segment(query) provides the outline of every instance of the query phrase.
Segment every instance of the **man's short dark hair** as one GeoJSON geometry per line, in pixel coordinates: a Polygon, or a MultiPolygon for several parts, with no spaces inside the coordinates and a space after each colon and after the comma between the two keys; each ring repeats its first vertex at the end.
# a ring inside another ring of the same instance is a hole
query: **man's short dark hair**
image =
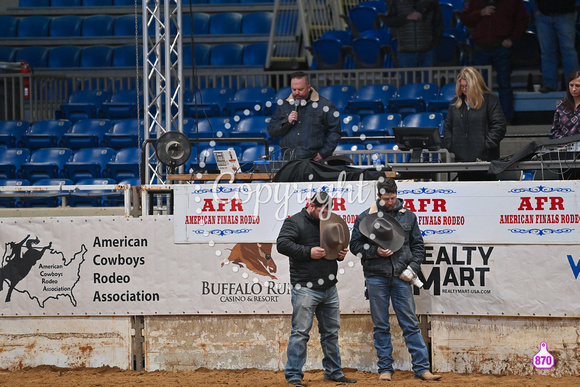
{"type": "Polygon", "coordinates": [[[324,206],[329,205],[332,203],[332,198],[325,192],[320,191],[315,194],[314,195],[310,200],[310,203],[314,205],[316,207],[320,207],[324,206]]]}
{"type": "Polygon", "coordinates": [[[389,177],[384,178],[386,179],[380,180],[376,183],[377,192],[380,195],[387,193],[397,193],[398,189],[395,180],[389,177]]]}
{"type": "Polygon", "coordinates": [[[307,84],[310,84],[309,76],[305,72],[299,71],[295,72],[290,75],[291,80],[294,79],[298,79],[305,78],[307,84]]]}

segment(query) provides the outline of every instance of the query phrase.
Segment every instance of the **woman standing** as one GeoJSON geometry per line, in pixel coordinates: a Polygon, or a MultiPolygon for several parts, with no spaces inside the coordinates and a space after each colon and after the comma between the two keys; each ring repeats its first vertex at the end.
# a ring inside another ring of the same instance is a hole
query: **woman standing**
{"type": "Polygon", "coordinates": [[[568,85],[566,92],[565,98],[557,104],[552,127],[551,133],[554,138],[560,138],[580,134],[580,110],[578,109],[580,104],[580,70],[576,70],[570,74],[567,81],[568,85]]]}
{"type": "Polygon", "coordinates": [[[456,84],[456,96],[450,104],[444,127],[444,147],[455,154],[455,161],[477,161],[475,160],[489,161],[498,159],[500,155],[499,146],[506,133],[506,121],[497,96],[491,93],[490,89],[486,86],[481,74],[473,67],[465,67],[459,73],[456,84]]]}

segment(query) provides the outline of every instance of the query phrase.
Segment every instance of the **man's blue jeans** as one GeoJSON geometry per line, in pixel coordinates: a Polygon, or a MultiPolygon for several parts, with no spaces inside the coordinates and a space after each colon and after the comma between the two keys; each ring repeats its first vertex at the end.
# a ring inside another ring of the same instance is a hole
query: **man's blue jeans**
{"type": "Polygon", "coordinates": [[[575,49],[576,29],[576,14],[572,13],[555,16],[547,16],[540,13],[536,18],[537,35],[541,51],[541,61],[543,81],[543,85],[558,91],[559,87],[557,76],[558,62],[558,46],[560,50],[565,80],[574,71],[579,68],[577,54],[575,49]]]}
{"type": "Polygon", "coordinates": [[[398,278],[377,276],[367,277],[366,282],[370,304],[371,315],[374,327],[374,343],[378,358],[378,370],[380,374],[387,372],[394,374],[393,362],[394,364],[389,318],[389,304],[391,300],[408,349],[412,359],[412,368],[416,376],[427,372],[430,368],[428,351],[420,331],[415,313],[415,306],[412,285],[398,278]]]}
{"type": "MultiPolygon", "coordinates": [[[[511,84],[512,63],[511,54],[511,49],[504,47],[500,45],[500,46],[493,50],[480,50],[476,49],[474,53],[474,65],[492,65],[492,67],[496,72],[496,79],[498,86],[498,94],[504,115],[506,119],[511,120],[514,118],[513,91],[511,84]]],[[[491,84],[487,86],[491,88],[491,84]]]]}
{"type": "Polygon", "coordinates": [[[324,375],[333,378],[338,378],[344,375],[342,371],[338,337],[340,325],[340,310],[338,293],[335,285],[325,290],[316,290],[305,287],[292,289],[291,300],[293,308],[292,321],[292,329],[288,344],[287,353],[288,359],[285,370],[286,380],[302,380],[304,375],[302,369],[306,361],[307,353],[307,344],[310,337],[309,333],[312,327],[314,314],[317,318],[322,350],[324,355],[322,362],[324,370],[324,375]]]}

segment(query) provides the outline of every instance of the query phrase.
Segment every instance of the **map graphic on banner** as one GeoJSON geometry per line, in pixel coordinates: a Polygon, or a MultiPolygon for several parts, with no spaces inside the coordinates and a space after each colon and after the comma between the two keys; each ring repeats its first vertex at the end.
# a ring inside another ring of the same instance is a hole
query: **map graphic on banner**
{"type": "Polygon", "coordinates": [[[23,240],[5,243],[5,248],[0,269],[0,291],[7,287],[6,291],[5,302],[10,302],[13,291],[24,293],[37,302],[39,307],[43,308],[48,299],[62,299],[76,306],[77,302],[73,293],[73,289],[80,279],[80,268],[84,260],[84,255],[87,250],[85,246],[81,245],[78,253],[68,260],[62,253],[52,248],[52,241],[44,246],[39,246],[40,238],[31,239],[29,234],[23,240]]]}

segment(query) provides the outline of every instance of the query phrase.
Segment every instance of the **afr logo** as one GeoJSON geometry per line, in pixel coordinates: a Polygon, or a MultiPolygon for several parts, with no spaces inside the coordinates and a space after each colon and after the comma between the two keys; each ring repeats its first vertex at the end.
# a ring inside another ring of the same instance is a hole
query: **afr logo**
{"type": "Polygon", "coordinates": [[[579,259],[578,263],[575,263],[573,258],[572,255],[567,255],[568,259],[570,265],[574,275],[577,280],[578,278],[579,273],[580,275],[580,261],[579,259]]]}

